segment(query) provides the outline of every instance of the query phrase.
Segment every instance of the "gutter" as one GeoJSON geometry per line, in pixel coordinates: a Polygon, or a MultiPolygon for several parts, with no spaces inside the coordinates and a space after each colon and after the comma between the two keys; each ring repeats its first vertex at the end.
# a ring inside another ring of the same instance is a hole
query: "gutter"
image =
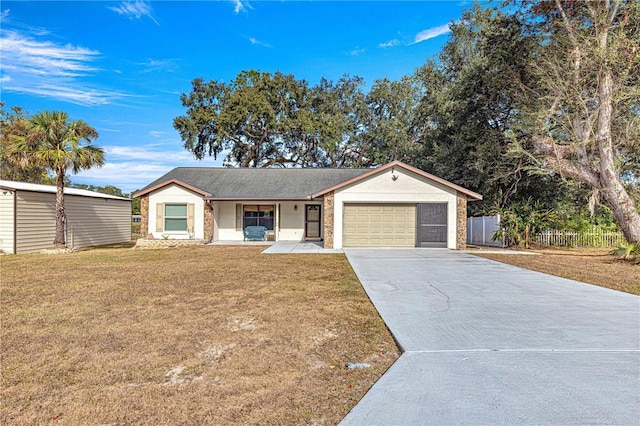
{"type": "Polygon", "coordinates": [[[220,197],[215,197],[209,196],[211,197],[204,197],[203,200],[216,201],[301,201],[310,200],[309,196],[302,198],[293,198],[271,197],[248,198],[246,197],[226,197],[228,198],[220,197]]]}

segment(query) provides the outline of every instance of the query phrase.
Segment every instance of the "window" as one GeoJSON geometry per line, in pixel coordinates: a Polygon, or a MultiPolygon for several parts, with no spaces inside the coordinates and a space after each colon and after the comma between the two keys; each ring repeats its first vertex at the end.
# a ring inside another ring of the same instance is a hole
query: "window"
{"type": "Polygon", "coordinates": [[[243,205],[243,228],[250,226],[265,226],[269,230],[274,230],[274,205],[243,205]]]}
{"type": "Polygon", "coordinates": [[[164,204],[164,231],[182,231],[186,232],[188,230],[187,209],[187,204],[164,204]]]}

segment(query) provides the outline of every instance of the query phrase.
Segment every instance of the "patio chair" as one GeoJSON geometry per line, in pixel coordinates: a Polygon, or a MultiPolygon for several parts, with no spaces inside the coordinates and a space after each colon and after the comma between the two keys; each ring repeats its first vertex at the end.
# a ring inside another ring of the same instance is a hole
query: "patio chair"
{"type": "Polygon", "coordinates": [[[244,237],[244,241],[251,240],[259,240],[266,241],[266,236],[267,228],[264,226],[246,226],[243,231],[244,237]]]}

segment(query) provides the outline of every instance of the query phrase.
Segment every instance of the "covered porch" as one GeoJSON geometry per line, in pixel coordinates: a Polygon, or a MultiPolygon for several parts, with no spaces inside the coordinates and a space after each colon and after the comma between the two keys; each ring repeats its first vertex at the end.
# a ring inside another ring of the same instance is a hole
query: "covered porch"
{"type": "Polygon", "coordinates": [[[322,199],[318,200],[239,200],[211,201],[211,241],[215,243],[235,242],[244,241],[243,230],[250,226],[262,226],[267,229],[266,240],[272,242],[288,241],[292,242],[309,241],[321,241],[323,237],[323,211],[322,199]]]}

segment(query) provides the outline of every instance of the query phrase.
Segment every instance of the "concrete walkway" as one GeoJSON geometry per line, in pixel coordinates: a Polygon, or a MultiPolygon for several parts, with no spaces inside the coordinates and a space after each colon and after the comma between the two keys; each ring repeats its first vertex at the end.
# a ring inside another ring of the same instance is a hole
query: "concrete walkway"
{"type": "Polygon", "coordinates": [[[289,254],[330,254],[343,253],[343,250],[339,249],[325,249],[322,241],[317,242],[313,241],[302,241],[300,242],[277,242],[263,252],[265,254],[280,254],[284,253],[289,254]]]}
{"type": "Polygon", "coordinates": [[[403,351],[403,355],[372,388],[343,421],[341,425],[506,424],[640,424],[640,297],[522,269],[454,251],[431,249],[345,249],[345,253],[368,294],[403,351]]]}

